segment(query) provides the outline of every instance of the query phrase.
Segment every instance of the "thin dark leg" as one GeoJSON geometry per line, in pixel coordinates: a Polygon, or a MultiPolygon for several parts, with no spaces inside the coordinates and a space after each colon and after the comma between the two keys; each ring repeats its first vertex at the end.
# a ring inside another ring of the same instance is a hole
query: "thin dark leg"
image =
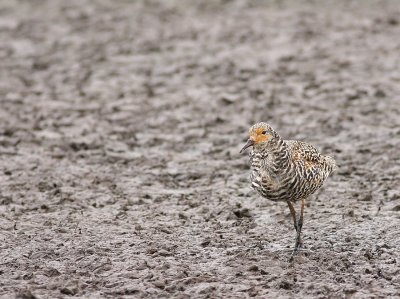
{"type": "Polygon", "coordinates": [[[301,234],[301,230],[303,225],[304,209],[304,199],[301,200],[301,205],[300,216],[297,222],[297,233],[295,247],[292,253],[290,260],[291,262],[293,259],[294,255],[296,255],[299,249],[302,245],[301,234]]]}
{"type": "Polygon", "coordinates": [[[294,227],[297,233],[298,230],[298,221],[297,223],[295,208],[294,210],[293,203],[291,201],[287,201],[288,206],[290,210],[291,215],[293,219],[294,225],[294,227]]]}
{"type": "Polygon", "coordinates": [[[300,216],[298,222],[298,229],[297,233],[296,244],[295,248],[297,249],[302,246],[301,236],[301,232],[303,224],[304,210],[304,199],[302,199],[301,202],[301,207],[300,216]]]}

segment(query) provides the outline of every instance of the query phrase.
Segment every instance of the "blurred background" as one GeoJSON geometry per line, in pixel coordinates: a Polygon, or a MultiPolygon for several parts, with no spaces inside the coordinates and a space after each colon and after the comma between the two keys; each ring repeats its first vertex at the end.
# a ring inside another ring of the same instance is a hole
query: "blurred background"
{"type": "Polygon", "coordinates": [[[275,298],[296,295],[303,297],[336,297],[400,296],[400,274],[398,270],[400,238],[398,227],[400,207],[399,159],[400,139],[400,3],[396,1],[216,1],[0,0],[0,296],[19,296],[23,298],[41,298],[74,295],[85,297],[158,297],[162,296],[233,297],[265,296],[275,298]],[[324,153],[334,156],[340,169],[307,204],[303,231],[307,250],[293,266],[286,259],[294,237],[286,206],[268,202],[250,190],[248,157],[238,153],[247,137],[248,127],[258,121],[268,122],[283,138],[309,141],[324,153]]]}

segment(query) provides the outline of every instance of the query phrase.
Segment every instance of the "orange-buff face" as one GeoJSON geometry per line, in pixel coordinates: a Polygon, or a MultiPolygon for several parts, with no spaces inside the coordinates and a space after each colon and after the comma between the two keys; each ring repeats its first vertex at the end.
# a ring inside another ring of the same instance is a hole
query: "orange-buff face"
{"type": "Polygon", "coordinates": [[[245,145],[240,152],[242,153],[244,150],[251,146],[257,145],[257,144],[266,142],[270,136],[268,133],[268,130],[264,130],[266,129],[262,126],[256,127],[252,126],[254,127],[250,128],[249,133],[250,137],[245,145]]]}
{"type": "Polygon", "coordinates": [[[269,136],[266,133],[262,127],[260,127],[254,130],[250,129],[249,131],[250,139],[251,140],[254,142],[254,146],[255,145],[261,142],[266,142],[269,136]]]}

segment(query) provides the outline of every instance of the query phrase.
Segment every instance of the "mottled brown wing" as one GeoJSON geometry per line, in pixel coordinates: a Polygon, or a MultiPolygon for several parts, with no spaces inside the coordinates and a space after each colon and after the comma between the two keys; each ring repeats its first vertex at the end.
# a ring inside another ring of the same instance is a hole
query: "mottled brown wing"
{"type": "Polygon", "coordinates": [[[292,157],[293,162],[299,165],[304,170],[305,178],[310,181],[313,180],[317,180],[322,179],[323,173],[322,175],[322,170],[321,165],[323,162],[323,158],[315,147],[307,143],[299,141],[287,141],[287,144],[291,147],[292,157]]]}
{"type": "Polygon", "coordinates": [[[289,140],[291,141],[287,141],[287,142],[293,153],[295,157],[295,159],[299,159],[306,160],[306,161],[319,163],[322,159],[322,157],[316,148],[310,144],[300,141],[295,141],[289,140]]]}

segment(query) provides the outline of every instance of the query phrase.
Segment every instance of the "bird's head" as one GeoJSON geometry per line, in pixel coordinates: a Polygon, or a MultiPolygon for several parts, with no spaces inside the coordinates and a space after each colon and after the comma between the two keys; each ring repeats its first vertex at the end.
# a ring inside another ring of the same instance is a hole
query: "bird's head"
{"type": "Polygon", "coordinates": [[[247,149],[248,147],[252,146],[255,148],[259,148],[259,149],[267,147],[270,141],[272,141],[276,136],[277,138],[277,134],[267,123],[261,122],[257,123],[251,127],[250,126],[249,133],[249,138],[247,142],[240,152],[241,153],[247,149]]]}

